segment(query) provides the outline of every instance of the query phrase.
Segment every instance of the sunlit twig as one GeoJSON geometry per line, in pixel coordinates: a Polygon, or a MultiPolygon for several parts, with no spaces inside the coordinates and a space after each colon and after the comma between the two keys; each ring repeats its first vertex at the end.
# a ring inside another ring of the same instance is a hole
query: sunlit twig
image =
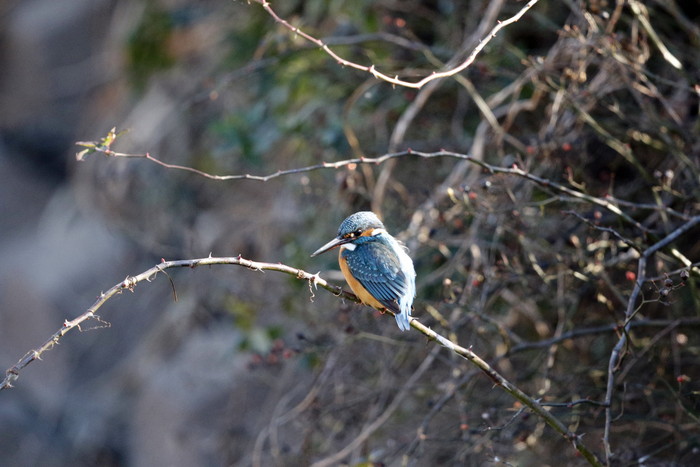
{"type": "Polygon", "coordinates": [[[417,89],[434,80],[453,76],[463,71],[473,63],[477,56],[492,39],[496,36],[499,31],[507,26],[520,20],[525,13],[536,4],[539,0],[531,0],[526,4],[513,16],[498,23],[479,43],[465,60],[455,67],[439,72],[434,72],[416,82],[407,81],[395,76],[391,76],[377,70],[375,65],[366,66],[345,59],[340,56],[321,40],[292,25],[276,13],[269,2],[265,0],[254,0],[260,4],[269,15],[277,22],[295,34],[315,44],[335,60],[338,64],[369,73],[376,78],[398,86],[417,89]]]}

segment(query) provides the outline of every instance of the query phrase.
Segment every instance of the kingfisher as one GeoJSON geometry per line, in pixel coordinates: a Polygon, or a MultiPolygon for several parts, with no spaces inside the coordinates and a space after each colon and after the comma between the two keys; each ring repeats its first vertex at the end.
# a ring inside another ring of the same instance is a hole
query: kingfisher
{"type": "Polygon", "coordinates": [[[383,312],[388,310],[393,313],[399,327],[402,331],[410,329],[410,324],[412,304],[416,293],[414,265],[405,247],[389,234],[377,216],[371,210],[353,213],[341,223],[336,237],[313,253],[312,257],[340,246],[338,261],[342,272],[349,286],[361,302],[383,312]]]}

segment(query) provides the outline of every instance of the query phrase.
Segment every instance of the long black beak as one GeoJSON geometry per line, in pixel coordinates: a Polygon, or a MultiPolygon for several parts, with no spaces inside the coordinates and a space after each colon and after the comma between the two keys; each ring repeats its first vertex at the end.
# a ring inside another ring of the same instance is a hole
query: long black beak
{"type": "Polygon", "coordinates": [[[344,238],[340,237],[340,238],[337,237],[332,240],[314,252],[310,257],[313,257],[325,252],[341,245],[349,242],[351,240],[344,238]]]}

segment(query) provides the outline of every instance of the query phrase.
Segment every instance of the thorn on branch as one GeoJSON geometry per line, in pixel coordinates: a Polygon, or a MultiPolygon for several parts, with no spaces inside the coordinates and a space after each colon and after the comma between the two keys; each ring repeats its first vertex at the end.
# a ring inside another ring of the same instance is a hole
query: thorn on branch
{"type": "Polygon", "coordinates": [[[318,289],[318,282],[320,279],[320,270],[319,272],[313,275],[309,279],[309,290],[311,295],[310,298],[310,302],[313,302],[315,297],[314,289],[318,289]]]}
{"type": "Polygon", "coordinates": [[[316,289],[318,288],[318,284],[321,279],[320,276],[320,271],[310,277],[310,283],[313,284],[316,289]]]}
{"type": "Polygon", "coordinates": [[[133,292],[134,289],[137,283],[134,277],[127,276],[124,281],[120,284],[121,289],[126,289],[132,292],[133,292]]]}

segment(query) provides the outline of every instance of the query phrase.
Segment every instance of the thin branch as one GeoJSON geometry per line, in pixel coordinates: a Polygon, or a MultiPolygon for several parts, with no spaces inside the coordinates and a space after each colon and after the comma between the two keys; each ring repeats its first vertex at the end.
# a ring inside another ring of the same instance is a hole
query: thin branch
{"type": "MultiPolygon", "coordinates": [[[[36,349],[30,351],[6,371],[4,380],[0,384],[0,390],[11,388],[23,369],[53,347],[69,332],[88,320],[98,318],[96,312],[110,299],[126,290],[131,291],[141,282],[154,280],[158,274],[172,268],[195,267],[209,265],[237,265],[256,271],[270,270],[285,273],[325,289],[340,297],[357,302],[357,297],[337,286],[331,285],[317,274],[312,274],[297,268],[278,263],[276,264],[253,261],[239,257],[210,257],[197,259],[170,261],[164,261],[137,275],[127,277],[104,293],[83,314],[72,320],[66,320],[61,328],[52,335],[46,342],[36,349]]],[[[583,444],[579,435],[569,431],[567,427],[547,410],[537,401],[526,394],[499,373],[470,349],[465,348],[448,339],[422,324],[415,317],[410,322],[412,327],[434,341],[475,365],[497,385],[543,419],[546,423],[570,442],[591,465],[602,466],[596,456],[583,444]]]]}
{"type": "Polygon", "coordinates": [[[667,62],[677,69],[682,70],[683,67],[681,63],[668,49],[653,29],[649,20],[649,14],[645,6],[637,0],[630,0],[629,4],[635,16],[649,36],[667,62]]]}
{"type": "Polygon", "coordinates": [[[610,233],[631,248],[639,252],[641,249],[638,245],[631,240],[623,236],[613,228],[601,226],[582,216],[578,212],[567,210],[562,212],[566,214],[572,215],[576,217],[594,229],[601,231],[610,233]]]}
{"type": "Polygon", "coordinates": [[[475,365],[483,372],[496,384],[513,397],[521,402],[547,423],[552,428],[570,442],[574,447],[591,465],[602,466],[596,456],[583,444],[579,435],[569,431],[567,427],[540,404],[506,379],[486,362],[469,349],[460,346],[420,323],[416,319],[412,319],[411,326],[446,348],[475,365]]]}
{"type": "Polygon", "coordinates": [[[610,435],[613,418],[612,409],[612,401],[615,383],[615,375],[623,355],[623,350],[627,345],[632,324],[632,320],[637,310],[636,304],[642,290],[642,286],[646,280],[646,271],[647,261],[658,251],[676,240],[682,235],[695,226],[700,223],[700,216],[695,216],[659,241],[642,252],[638,263],[637,280],[627,303],[625,314],[625,325],[620,331],[620,338],[611,353],[608,365],[608,374],[605,401],[606,406],[605,413],[605,421],[603,442],[605,449],[606,461],[609,466],[613,455],[610,445],[610,435]]]}
{"type": "MultiPolygon", "coordinates": [[[[524,351],[540,349],[544,349],[567,340],[572,340],[581,337],[619,331],[622,325],[614,324],[605,325],[576,329],[570,331],[554,337],[537,341],[526,341],[513,346],[500,358],[505,358],[524,351]]],[[[682,327],[683,326],[700,326],[700,318],[694,317],[695,318],[656,320],[638,320],[628,322],[629,328],[658,327],[665,327],[671,325],[682,327]]]]}
{"type": "MultiPolygon", "coordinates": [[[[448,402],[457,396],[458,392],[466,382],[470,380],[476,373],[476,371],[472,371],[461,375],[457,380],[453,378],[450,384],[444,384],[441,387],[444,392],[440,399],[432,403],[429,412],[423,418],[422,422],[416,430],[416,436],[406,450],[406,455],[410,457],[418,450],[420,446],[427,438],[427,433],[430,422],[444,409],[448,402]]],[[[523,406],[521,410],[526,408],[523,406]]]]}
{"type": "Polygon", "coordinates": [[[574,401],[558,403],[554,402],[541,402],[541,405],[545,407],[558,407],[571,408],[577,405],[581,405],[586,404],[590,405],[606,407],[606,403],[587,399],[579,399],[574,401]]]}
{"type": "Polygon", "coordinates": [[[86,148],[78,153],[75,157],[80,161],[84,160],[87,155],[93,153],[100,153],[110,157],[121,158],[139,158],[148,160],[166,168],[187,171],[209,179],[220,181],[241,180],[251,180],[265,182],[278,177],[304,173],[325,169],[337,169],[345,167],[351,168],[360,164],[379,165],[389,160],[412,156],[428,159],[446,157],[464,160],[479,166],[491,174],[500,174],[513,175],[527,179],[542,187],[547,188],[571,197],[572,201],[587,202],[598,206],[620,217],[637,228],[648,233],[650,229],[642,225],[620,209],[616,204],[623,204],[627,206],[633,206],[640,209],[663,210],[684,220],[689,220],[688,216],[661,205],[651,204],[639,204],[628,201],[620,200],[610,195],[603,198],[593,196],[558,183],[532,174],[521,169],[515,165],[511,167],[500,167],[489,164],[471,155],[444,150],[429,152],[415,151],[410,149],[393,153],[389,153],[373,158],[362,157],[332,162],[324,162],[309,166],[285,170],[279,170],[273,173],[265,175],[240,174],[230,175],[214,175],[190,167],[166,163],[152,156],[148,153],[142,154],[123,153],[112,150],[111,145],[119,134],[113,128],[110,133],[99,142],[76,142],[76,144],[86,148]]]}
{"type": "MultiPolygon", "coordinates": [[[[267,426],[260,430],[254,444],[251,463],[253,467],[259,467],[263,466],[262,456],[265,443],[280,426],[296,419],[305,410],[315,402],[322,387],[332,373],[337,361],[339,352],[331,351],[326,357],[323,370],[317,375],[315,383],[311,387],[302,401],[286,412],[274,417],[267,426]]],[[[286,394],[278,403],[274,411],[277,412],[291,399],[291,394],[286,394]]]]}
{"type": "Polygon", "coordinates": [[[99,298],[82,314],[72,320],[65,320],[62,327],[40,346],[28,352],[14,365],[6,371],[4,380],[0,384],[0,391],[12,387],[12,383],[18,379],[20,371],[36,360],[40,360],[43,354],[54,347],[67,334],[74,329],[80,329],[80,325],[91,319],[99,319],[97,312],[108,300],[126,290],[133,291],[136,285],[144,281],[152,282],[159,273],[165,273],[166,269],[187,267],[194,268],[198,266],[223,264],[238,265],[256,271],[268,270],[281,272],[295,276],[300,279],[308,281],[315,286],[320,286],[338,296],[352,301],[359,302],[355,295],[345,291],[340,287],[330,284],[320,277],[286,265],[251,261],[240,257],[211,257],[191,260],[165,261],[135,276],[129,276],[119,283],[113,286],[106,292],[101,293],[99,298]]]}
{"type": "Polygon", "coordinates": [[[363,443],[386,422],[393,413],[398,409],[409,390],[413,389],[415,385],[423,375],[432,365],[438,353],[438,347],[435,347],[428,355],[410,377],[402,384],[400,389],[386,409],[365,428],[349,443],[343,448],[329,456],[313,463],[311,467],[328,467],[334,465],[339,465],[341,460],[348,456],[351,452],[363,443]]]}
{"type": "Polygon", "coordinates": [[[348,67],[369,73],[376,78],[398,86],[417,89],[434,80],[454,76],[469,67],[484,48],[497,34],[500,30],[522,18],[528,10],[536,4],[539,0],[531,0],[515,15],[503,21],[499,21],[479,43],[461,64],[443,71],[435,72],[416,82],[405,81],[395,76],[390,76],[377,70],[374,65],[366,66],[344,59],[336,53],[325,43],[291,24],[276,13],[268,1],[264,0],[254,0],[277,22],[295,34],[315,44],[336,61],[339,65],[348,67]]]}

